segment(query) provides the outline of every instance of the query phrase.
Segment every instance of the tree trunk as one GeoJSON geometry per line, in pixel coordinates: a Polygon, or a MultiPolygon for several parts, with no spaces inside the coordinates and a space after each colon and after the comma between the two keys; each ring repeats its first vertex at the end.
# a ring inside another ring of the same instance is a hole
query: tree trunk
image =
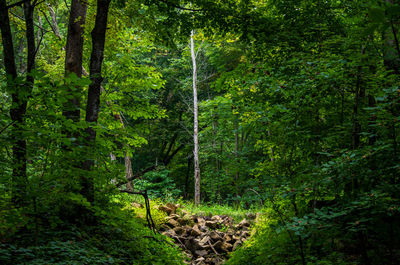
{"type": "Polygon", "coordinates": [[[28,100],[32,90],[34,79],[31,73],[35,65],[35,37],[33,19],[34,6],[32,6],[30,1],[23,2],[23,6],[26,26],[27,52],[27,76],[24,84],[15,84],[14,81],[17,77],[17,73],[13,46],[13,42],[8,12],[7,4],[5,0],[0,0],[0,27],[2,34],[3,49],[6,74],[8,75],[7,84],[12,100],[12,106],[10,109],[10,114],[13,124],[11,132],[12,158],[13,167],[12,176],[12,201],[17,205],[21,205],[26,198],[26,187],[27,183],[26,168],[26,140],[23,132],[24,118],[26,112],[28,100]]]}
{"type": "Polygon", "coordinates": [[[20,86],[14,84],[17,74],[13,44],[12,34],[10,24],[6,0],[0,0],[0,25],[2,36],[3,51],[5,70],[8,76],[7,83],[8,90],[12,98],[12,106],[10,109],[10,115],[13,123],[10,134],[12,149],[12,163],[13,167],[12,176],[12,199],[15,204],[21,204],[25,194],[25,188],[23,184],[26,180],[26,156],[25,158],[26,142],[22,138],[20,127],[22,125],[24,112],[25,107],[23,103],[24,101],[19,94],[20,86]]]}
{"type": "MultiPolygon", "coordinates": [[[[132,165],[131,158],[126,151],[125,153],[124,151],[124,157],[125,171],[125,175],[126,179],[130,179],[126,185],[126,188],[131,191],[133,191],[132,179],[133,175],[132,165]]],[[[121,114],[117,114],[116,117],[117,118],[119,119],[121,123],[123,128],[125,128],[125,126],[121,114]]],[[[124,144],[125,146],[127,145],[125,144],[124,144]]]]}
{"type": "MultiPolygon", "coordinates": [[[[72,0],[71,3],[66,45],[65,49],[66,53],[65,58],[65,75],[68,76],[74,74],[80,79],[82,75],[82,63],[84,39],[83,37],[87,7],[87,2],[84,0],[72,0]]],[[[82,143],[80,137],[82,132],[76,129],[73,131],[64,125],[63,132],[67,138],[75,138],[75,142],[73,142],[71,147],[67,146],[63,146],[66,157],[64,159],[69,162],[65,167],[71,167],[74,171],[73,173],[69,173],[69,177],[74,175],[79,179],[80,189],[74,191],[79,193],[89,201],[93,201],[93,198],[89,191],[90,184],[89,177],[83,171],[85,158],[82,157],[85,155],[80,152],[78,146],[82,143]]],[[[73,87],[71,86],[67,88],[65,97],[69,100],[63,105],[63,116],[68,120],[72,120],[76,125],[80,120],[80,101],[81,91],[78,91],[79,87],[73,87]]],[[[81,220],[85,220],[86,216],[90,218],[85,208],[81,205],[74,212],[82,216],[81,220]]],[[[91,222],[91,218],[89,221],[86,222],[91,222]]]]}
{"type": "MultiPolygon", "coordinates": [[[[383,48],[384,55],[383,53],[384,59],[384,64],[388,70],[390,70],[394,72],[392,73],[399,75],[400,73],[400,50],[398,36],[398,31],[396,28],[397,23],[398,25],[398,21],[394,21],[393,18],[390,18],[390,28],[384,32],[383,31],[384,49],[383,48]]],[[[390,4],[394,4],[394,0],[386,0],[386,2],[390,4]]]]}
{"type": "Polygon", "coordinates": [[[239,182],[239,173],[238,166],[239,154],[238,156],[239,148],[239,123],[237,115],[234,114],[235,119],[234,123],[235,129],[235,155],[234,153],[235,159],[234,158],[235,163],[234,168],[236,168],[235,173],[235,183],[234,183],[236,199],[236,207],[239,207],[240,202],[239,197],[239,186],[238,188],[239,182]]]}
{"type": "Polygon", "coordinates": [[[198,112],[197,89],[197,73],[196,56],[194,48],[194,32],[192,29],[191,36],[191,53],[193,68],[193,101],[194,107],[193,105],[194,111],[194,132],[193,136],[194,142],[194,168],[195,188],[195,205],[200,205],[200,178],[199,155],[198,132],[198,112]]]}
{"type": "MultiPolygon", "coordinates": [[[[101,73],[102,65],[104,54],[104,50],[108,13],[109,5],[111,0],[97,0],[97,10],[95,24],[94,28],[91,33],[92,39],[92,49],[90,63],[90,78],[92,82],[89,87],[86,111],[86,120],[89,124],[93,123],[93,124],[97,123],[100,104],[101,84],[103,80],[101,73]]],[[[86,194],[89,201],[94,201],[94,194],[93,179],[89,178],[84,182],[83,193],[86,194]]],[[[88,133],[87,140],[87,146],[90,148],[95,146],[96,132],[92,127],[88,127],[87,132],[88,133]]],[[[91,170],[94,164],[94,160],[90,159],[84,163],[84,169],[91,170]]]]}
{"type": "MultiPolygon", "coordinates": [[[[83,37],[85,21],[86,17],[87,6],[87,2],[83,0],[72,0],[71,4],[69,21],[68,24],[68,30],[66,46],[65,71],[66,75],[73,73],[80,77],[82,76],[82,59],[84,39],[83,37]]],[[[70,119],[75,122],[78,122],[80,119],[80,104],[79,95],[74,94],[70,88],[68,92],[73,95],[68,101],[64,107],[63,115],[68,119],[70,119]]]]}

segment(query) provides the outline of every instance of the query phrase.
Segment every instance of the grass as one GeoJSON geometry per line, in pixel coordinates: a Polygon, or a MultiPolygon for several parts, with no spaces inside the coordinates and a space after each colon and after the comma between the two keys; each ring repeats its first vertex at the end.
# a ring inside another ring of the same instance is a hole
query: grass
{"type": "Polygon", "coordinates": [[[255,214],[257,211],[257,209],[251,209],[235,208],[231,206],[227,205],[211,204],[202,204],[198,206],[195,206],[194,203],[185,201],[178,202],[182,205],[185,210],[193,214],[202,216],[215,215],[227,215],[233,218],[236,222],[240,222],[242,219],[247,218],[249,214],[255,214]]]}
{"type": "MultiPolygon", "coordinates": [[[[249,219],[248,216],[250,214],[256,214],[257,212],[261,212],[264,210],[258,208],[246,209],[225,204],[216,204],[208,203],[197,206],[192,202],[179,199],[173,203],[181,205],[183,210],[192,214],[200,216],[223,215],[227,215],[233,218],[235,222],[239,222],[245,218],[249,219]]],[[[121,194],[113,198],[116,201],[123,202],[127,208],[132,209],[140,217],[144,219],[145,215],[145,208],[138,209],[132,208],[131,205],[132,202],[140,203],[144,206],[144,201],[142,197],[138,195],[121,194]]],[[[165,221],[165,214],[157,209],[157,205],[167,204],[167,202],[159,199],[154,200],[150,200],[150,203],[152,215],[155,220],[157,227],[165,221]]]]}

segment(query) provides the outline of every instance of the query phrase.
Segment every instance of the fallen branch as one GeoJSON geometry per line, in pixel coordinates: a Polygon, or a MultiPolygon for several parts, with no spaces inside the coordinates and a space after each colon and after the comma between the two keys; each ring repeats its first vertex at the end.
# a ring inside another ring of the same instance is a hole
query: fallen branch
{"type": "Polygon", "coordinates": [[[220,255],[215,249],[212,245],[210,241],[211,240],[207,240],[208,243],[211,248],[218,257],[220,255]]]}
{"type": "Polygon", "coordinates": [[[120,190],[120,192],[131,194],[139,195],[143,196],[145,200],[146,210],[146,218],[148,226],[153,232],[155,234],[159,232],[157,231],[153,220],[151,216],[151,213],[149,200],[147,192],[147,190],[142,191],[140,192],[136,192],[128,190],[120,190]]]}

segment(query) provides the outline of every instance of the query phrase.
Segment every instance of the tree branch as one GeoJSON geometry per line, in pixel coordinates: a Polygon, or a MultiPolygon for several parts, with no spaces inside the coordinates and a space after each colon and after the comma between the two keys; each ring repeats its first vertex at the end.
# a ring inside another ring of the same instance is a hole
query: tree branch
{"type": "Polygon", "coordinates": [[[31,1],[29,0],[24,0],[17,2],[13,4],[7,6],[7,9],[13,8],[14,7],[19,6],[25,3],[26,2],[31,1]]]}
{"type": "Polygon", "coordinates": [[[14,124],[16,121],[15,120],[13,121],[0,130],[0,134],[4,132],[7,128],[14,124]]]}
{"type": "MultiPolygon", "coordinates": [[[[157,166],[153,166],[149,167],[142,171],[135,174],[131,177],[126,179],[127,182],[128,180],[128,182],[143,175],[148,172],[155,169],[156,167],[157,166]]],[[[115,186],[119,187],[123,185],[126,184],[125,181],[124,183],[120,183],[115,186]]]]}

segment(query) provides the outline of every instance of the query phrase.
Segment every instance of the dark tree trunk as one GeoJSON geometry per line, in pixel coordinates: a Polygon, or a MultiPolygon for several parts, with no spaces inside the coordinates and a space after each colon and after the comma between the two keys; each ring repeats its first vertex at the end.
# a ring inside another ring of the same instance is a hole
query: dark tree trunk
{"type": "MultiPolygon", "coordinates": [[[[68,76],[74,73],[79,79],[82,75],[82,60],[84,40],[83,36],[87,9],[87,0],[72,0],[71,3],[66,45],[65,49],[66,53],[65,58],[65,75],[68,76]]],[[[79,150],[77,147],[82,140],[80,139],[81,133],[79,130],[72,130],[66,126],[63,127],[63,132],[67,138],[74,138],[76,139],[71,146],[64,145],[63,148],[66,156],[64,159],[68,164],[64,166],[75,170],[71,175],[69,172],[69,177],[75,176],[79,178],[80,184],[82,185],[80,190],[76,190],[89,201],[91,201],[91,197],[87,192],[87,188],[88,176],[82,172],[82,163],[86,160],[81,157],[85,154],[75,153],[79,150]]],[[[69,86],[65,92],[65,97],[68,97],[68,101],[63,105],[63,115],[67,120],[71,120],[75,123],[80,122],[80,94],[79,87],[69,86]]],[[[81,220],[85,219],[87,213],[83,206],[79,206],[74,213],[82,216],[81,220]]],[[[67,213],[68,218],[74,219],[75,217],[71,216],[67,213]]]]}
{"type": "MultiPolygon", "coordinates": [[[[68,30],[66,47],[65,70],[66,75],[73,73],[80,77],[82,76],[82,59],[84,39],[83,38],[84,28],[87,8],[87,4],[85,0],[72,0],[71,4],[69,21],[68,26],[68,30]]],[[[72,95],[72,97],[64,107],[63,115],[68,119],[78,122],[80,118],[80,104],[79,95],[72,95]]],[[[73,93],[70,89],[69,93],[73,93]]]]}
{"type": "Polygon", "coordinates": [[[5,0],[0,0],[0,27],[2,34],[3,49],[5,69],[8,76],[7,86],[12,98],[12,106],[10,110],[10,114],[13,124],[11,132],[12,156],[13,171],[12,172],[12,200],[17,205],[21,205],[26,197],[26,187],[27,183],[26,168],[26,140],[23,131],[24,117],[26,112],[28,100],[32,90],[34,78],[31,74],[35,64],[35,36],[33,24],[33,14],[34,8],[28,0],[23,5],[26,24],[27,52],[28,50],[27,61],[27,75],[25,84],[15,84],[14,81],[17,76],[17,72],[13,44],[7,5],[5,0]]]}
{"type": "MultiPolygon", "coordinates": [[[[101,73],[102,65],[104,54],[104,49],[107,23],[108,11],[111,0],[97,0],[97,11],[95,23],[95,26],[91,33],[92,41],[92,50],[90,62],[90,78],[92,82],[89,87],[86,111],[86,121],[89,123],[97,123],[100,104],[101,84],[103,80],[101,73]]],[[[89,201],[93,201],[94,196],[93,187],[93,181],[85,181],[83,188],[83,192],[88,195],[89,201]]],[[[93,146],[96,138],[96,131],[91,127],[87,128],[88,138],[88,146],[93,146]]],[[[86,170],[90,170],[94,164],[94,160],[87,160],[84,166],[86,170]]]]}
{"type": "Polygon", "coordinates": [[[24,197],[25,191],[23,184],[26,180],[26,161],[25,157],[26,143],[21,139],[20,127],[23,121],[24,109],[21,98],[18,92],[19,88],[20,87],[13,83],[17,75],[13,45],[12,33],[11,31],[7,6],[6,4],[6,0],[0,0],[0,25],[2,36],[3,51],[5,70],[8,77],[7,82],[8,89],[12,98],[12,106],[10,110],[10,114],[13,124],[10,135],[12,148],[12,162],[13,166],[12,177],[12,200],[19,205],[24,197]]]}

